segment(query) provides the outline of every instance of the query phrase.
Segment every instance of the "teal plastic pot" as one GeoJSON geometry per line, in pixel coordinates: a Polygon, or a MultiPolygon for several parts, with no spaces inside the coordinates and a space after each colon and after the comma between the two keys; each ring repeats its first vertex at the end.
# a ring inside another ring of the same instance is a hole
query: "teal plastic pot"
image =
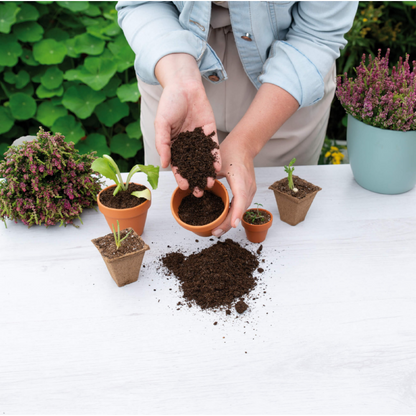
{"type": "Polygon", "coordinates": [[[400,131],[386,130],[370,126],[348,115],[347,140],[349,161],[356,182],[364,188],[374,192],[385,194],[397,194],[406,192],[412,189],[416,183],[416,131],[410,131],[404,132],[400,131]]]}

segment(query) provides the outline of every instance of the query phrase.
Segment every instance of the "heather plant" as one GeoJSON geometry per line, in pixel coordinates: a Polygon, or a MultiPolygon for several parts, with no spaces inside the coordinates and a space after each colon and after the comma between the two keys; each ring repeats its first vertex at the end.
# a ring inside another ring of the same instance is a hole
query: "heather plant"
{"type": "Polygon", "coordinates": [[[52,135],[41,128],[37,135],[37,140],[17,146],[11,146],[5,153],[5,160],[0,162],[0,177],[4,179],[0,184],[0,218],[6,223],[5,219],[20,221],[29,226],[42,224],[48,226],[58,224],[63,225],[72,224],[75,219],[79,219],[83,209],[93,207],[96,201],[96,195],[101,190],[100,176],[91,171],[91,164],[95,158],[94,153],[88,154],[79,154],[73,143],[67,143],[64,136],[59,133],[52,135]]]}
{"type": "Polygon", "coordinates": [[[409,64],[409,54],[404,61],[401,57],[395,66],[389,71],[389,48],[385,56],[381,58],[381,49],[378,54],[374,59],[370,54],[367,65],[365,53],[360,64],[356,69],[356,79],[348,78],[346,73],[337,79],[337,96],[347,113],[366,124],[383,129],[407,131],[416,129],[416,62],[413,61],[413,71],[409,64]]]}

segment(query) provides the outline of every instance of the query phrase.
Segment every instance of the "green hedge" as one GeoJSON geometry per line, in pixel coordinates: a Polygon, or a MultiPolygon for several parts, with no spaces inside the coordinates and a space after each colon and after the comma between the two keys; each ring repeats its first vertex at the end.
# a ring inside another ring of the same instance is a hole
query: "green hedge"
{"type": "Polygon", "coordinates": [[[99,155],[110,152],[124,171],[137,162],[143,162],[142,139],[139,117],[139,94],[133,66],[134,56],[117,22],[116,2],[64,1],[60,2],[43,1],[39,2],[0,2],[0,9],[0,65],[0,155],[19,136],[36,133],[41,125],[47,130],[63,133],[68,141],[73,141],[82,154],[95,149],[99,155]]]}

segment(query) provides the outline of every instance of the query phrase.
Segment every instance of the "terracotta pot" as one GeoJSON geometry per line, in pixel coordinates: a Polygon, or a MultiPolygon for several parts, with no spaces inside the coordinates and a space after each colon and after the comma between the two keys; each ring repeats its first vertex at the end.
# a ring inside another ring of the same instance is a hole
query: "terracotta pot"
{"type": "Polygon", "coordinates": [[[293,226],[296,225],[304,220],[313,201],[317,193],[322,189],[318,187],[319,189],[309,194],[303,199],[299,199],[278,190],[277,188],[280,183],[286,179],[285,178],[272,184],[269,189],[273,190],[278,208],[281,220],[293,226]]]}
{"type": "Polygon", "coordinates": [[[179,218],[178,211],[179,206],[183,198],[190,194],[191,190],[189,189],[185,191],[181,190],[178,186],[172,195],[171,200],[171,210],[174,217],[178,224],[184,228],[188,230],[193,232],[199,236],[204,237],[208,237],[212,236],[212,230],[214,229],[224,221],[228,213],[229,209],[229,196],[227,191],[225,187],[222,183],[215,179],[215,185],[211,188],[207,188],[204,190],[208,190],[221,197],[225,207],[221,215],[214,221],[208,224],[201,226],[193,226],[188,224],[184,222],[179,218]]]}
{"type": "MultiPolygon", "coordinates": [[[[120,257],[112,259],[108,258],[103,255],[102,250],[97,243],[98,238],[91,240],[92,242],[99,251],[106,265],[108,270],[117,286],[121,287],[134,282],[138,280],[139,275],[145,251],[150,250],[149,246],[136,234],[137,237],[142,240],[144,245],[141,250],[126,254],[120,257]]],[[[135,234],[134,229],[132,234],[135,234]]]]}
{"type": "Polygon", "coordinates": [[[115,209],[107,207],[100,202],[100,197],[101,193],[110,188],[115,188],[116,185],[112,185],[100,191],[97,197],[97,201],[99,209],[104,216],[109,226],[111,231],[113,231],[112,225],[114,225],[115,230],[117,230],[117,220],[119,221],[120,229],[133,228],[138,235],[142,235],[147,216],[147,212],[151,205],[151,200],[148,200],[140,205],[133,208],[119,209],[115,209]]]}
{"type": "MultiPolygon", "coordinates": [[[[266,213],[270,215],[270,221],[266,223],[262,224],[252,224],[244,220],[244,216],[242,220],[242,224],[246,232],[247,239],[251,242],[256,243],[261,243],[266,239],[267,233],[273,222],[273,215],[268,211],[264,209],[259,208],[259,211],[266,213]]],[[[249,208],[252,209],[258,209],[256,208],[249,208]]]]}

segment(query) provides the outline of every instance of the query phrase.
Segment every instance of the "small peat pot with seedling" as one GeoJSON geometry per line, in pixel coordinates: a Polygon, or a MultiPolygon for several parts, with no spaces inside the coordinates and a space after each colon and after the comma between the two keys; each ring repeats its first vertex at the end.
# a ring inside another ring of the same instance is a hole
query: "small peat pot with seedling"
{"type": "Polygon", "coordinates": [[[245,230],[247,238],[250,242],[257,243],[263,242],[266,238],[268,230],[272,225],[273,219],[272,214],[268,211],[259,207],[264,205],[255,202],[256,208],[252,208],[247,210],[244,214],[242,224],[245,230]]]}
{"type": "Polygon", "coordinates": [[[105,217],[111,230],[115,226],[117,221],[119,221],[122,229],[132,227],[138,235],[142,234],[146,222],[147,212],[151,205],[151,193],[149,189],[143,185],[130,182],[133,175],[138,172],[146,173],[148,181],[154,190],[157,189],[159,176],[159,168],[152,165],[145,166],[139,164],[134,166],[129,173],[126,182],[123,181],[119,168],[113,159],[107,155],[95,160],[92,165],[93,170],[114,181],[116,185],[111,185],[100,192],[97,198],[99,208],[105,217]]]}
{"type": "Polygon", "coordinates": [[[295,157],[284,169],[288,175],[287,177],[273,183],[269,188],[274,192],[281,220],[293,226],[296,225],[304,220],[313,201],[316,195],[321,189],[321,188],[310,183],[302,179],[297,176],[293,175],[295,159],[295,157]]]}
{"type": "Polygon", "coordinates": [[[113,232],[99,238],[91,240],[100,253],[104,261],[111,276],[118,286],[121,287],[139,280],[138,279],[145,252],[150,248],[132,228],[125,229],[120,232],[120,226],[117,220],[117,233],[113,225],[113,232]]]}

